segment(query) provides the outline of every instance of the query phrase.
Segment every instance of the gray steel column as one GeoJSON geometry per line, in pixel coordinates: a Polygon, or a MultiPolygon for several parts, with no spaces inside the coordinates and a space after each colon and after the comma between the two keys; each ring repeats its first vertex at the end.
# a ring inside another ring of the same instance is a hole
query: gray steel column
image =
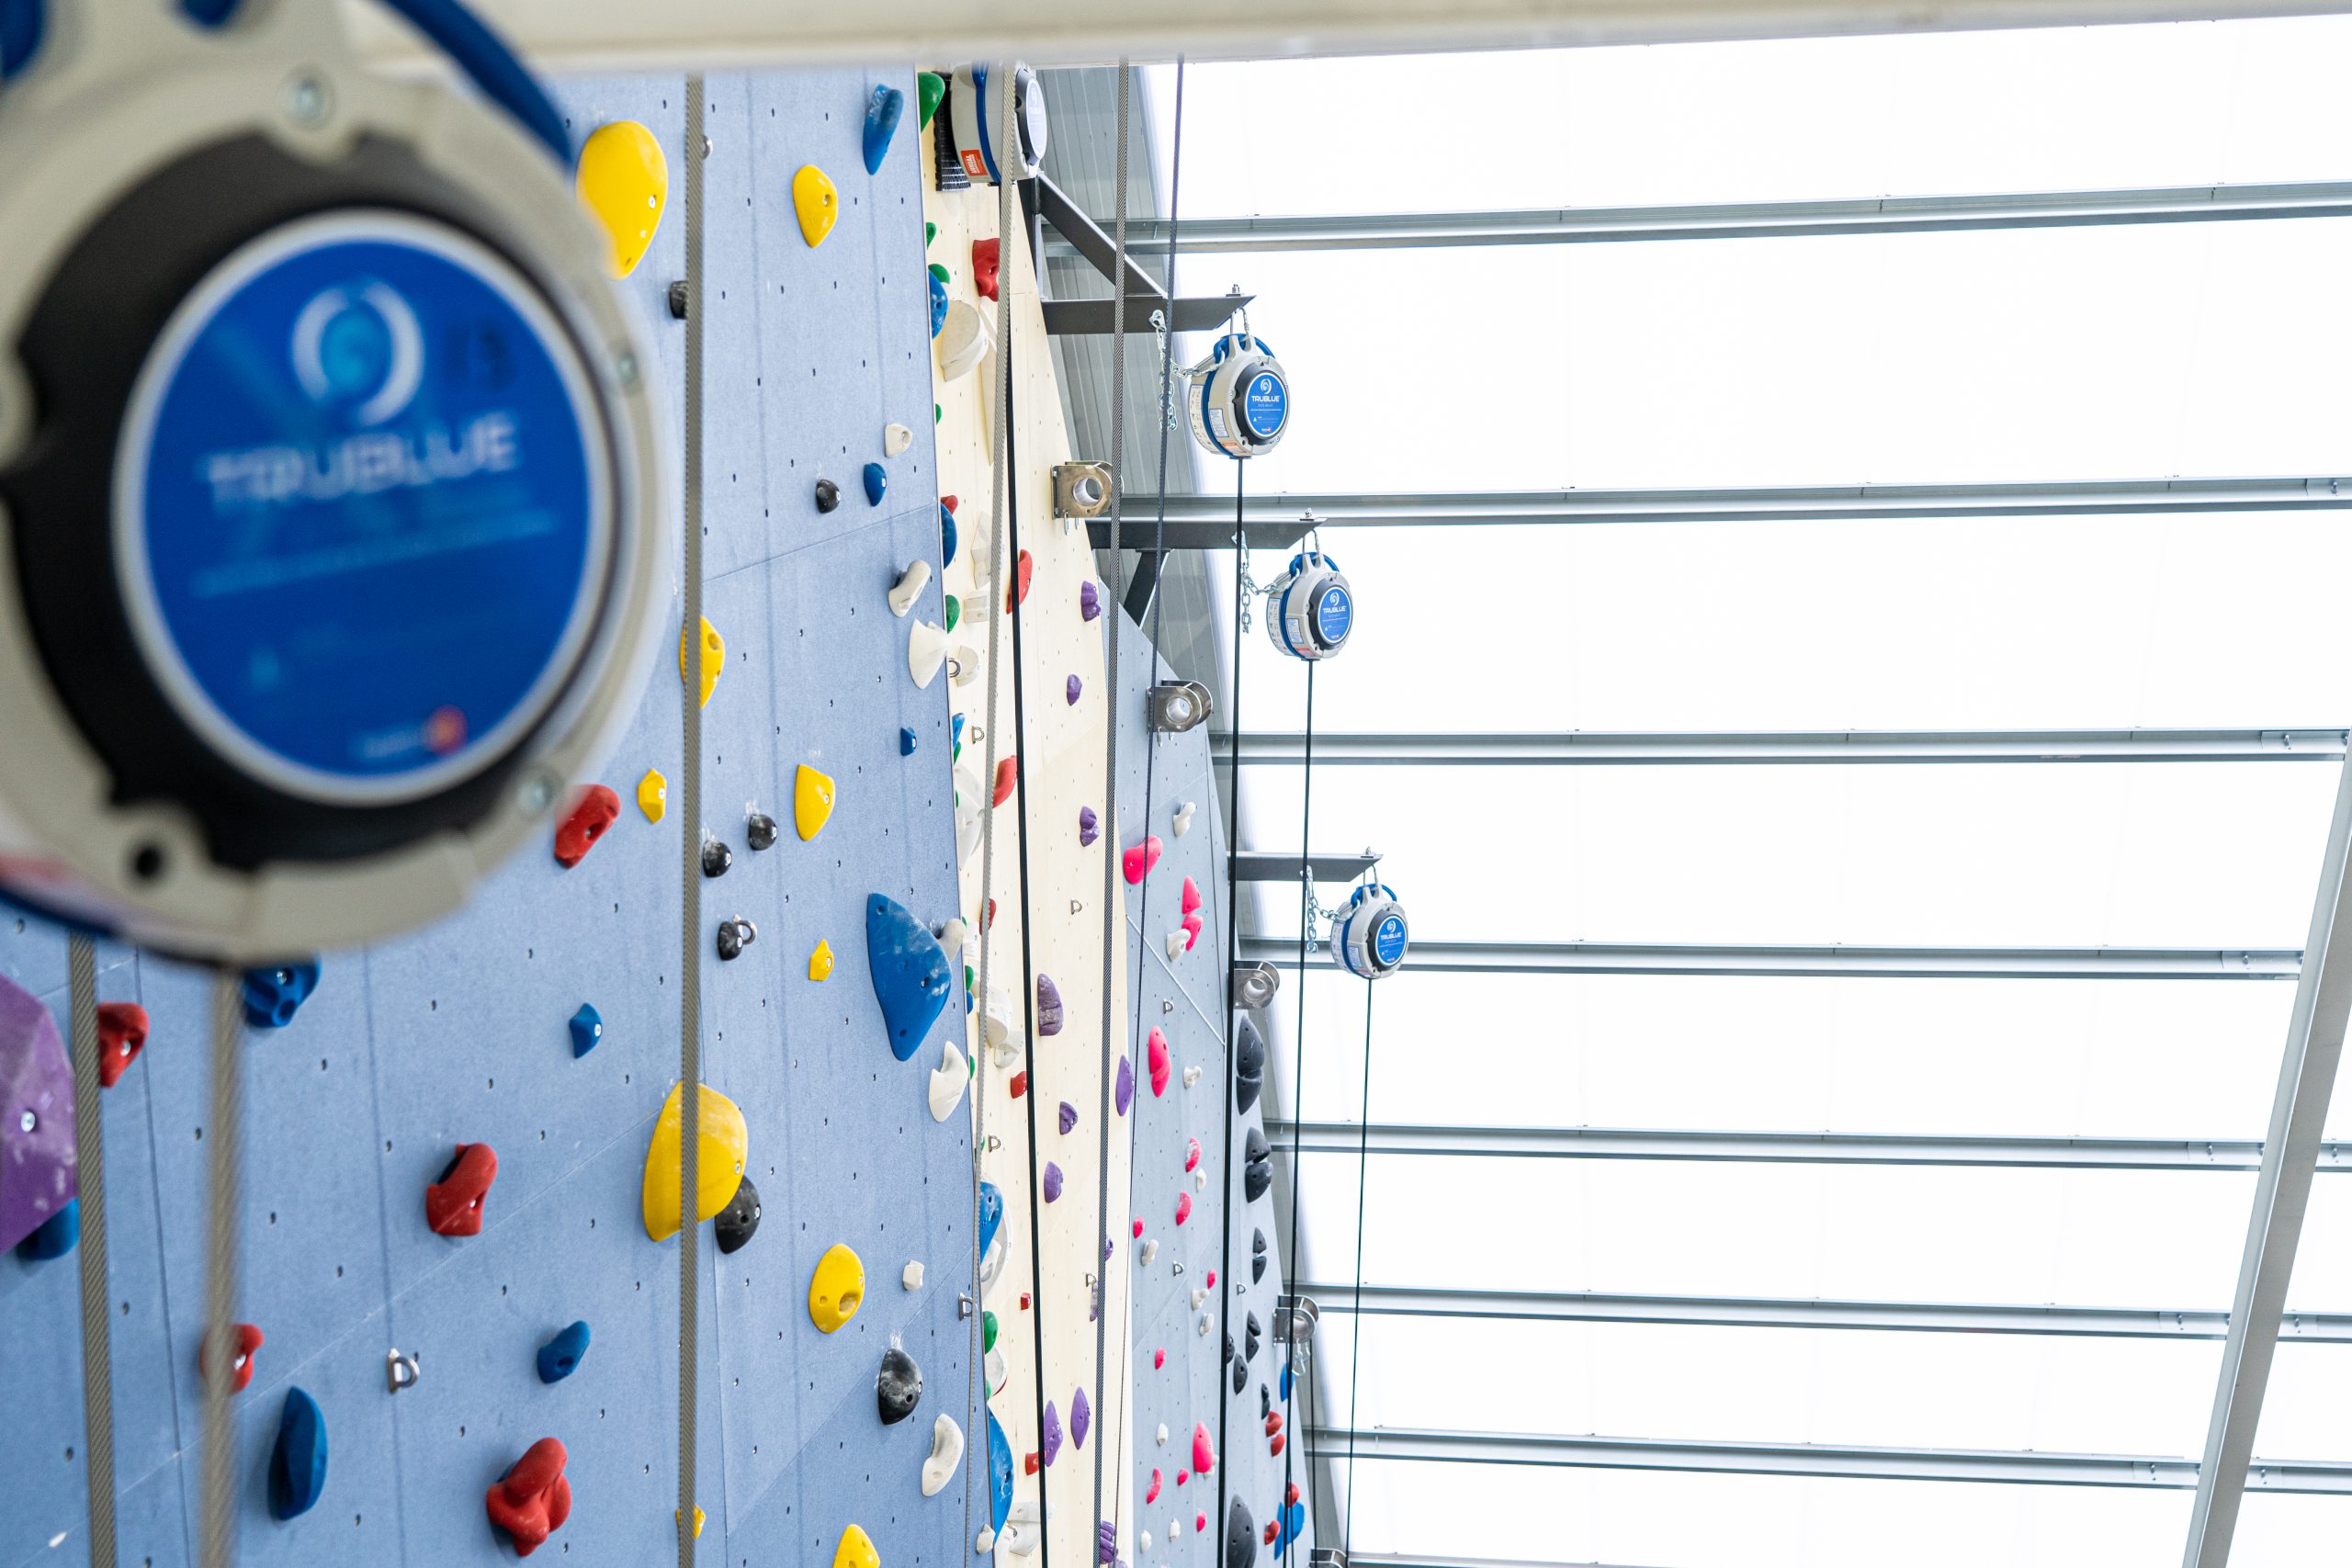
{"type": "MultiPolygon", "coordinates": [[[[1406,961],[1405,973],[1559,973],[1722,976],[2115,979],[2294,979],[2301,955],[2295,950],[2239,949],[2208,950],[2111,948],[1925,948],[1553,942],[1446,942],[1416,938],[1406,961]]],[[[1295,943],[1245,937],[1240,945],[1240,960],[1297,968],[1295,943]]],[[[1309,967],[1319,971],[1328,960],[1310,956],[1309,967]]]]}
{"type": "Polygon", "coordinates": [[[2220,1568],[2227,1562],[2292,1270],[2346,1026],[2352,1009],[2352,954],[2333,945],[2339,924],[2352,929],[2352,880],[2346,876],[2347,846],[2352,844],[2352,761],[2346,761],[2319,873],[2315,901],[2249,1224],[2183,1559],[2185,1568],[2220,1568]]]}

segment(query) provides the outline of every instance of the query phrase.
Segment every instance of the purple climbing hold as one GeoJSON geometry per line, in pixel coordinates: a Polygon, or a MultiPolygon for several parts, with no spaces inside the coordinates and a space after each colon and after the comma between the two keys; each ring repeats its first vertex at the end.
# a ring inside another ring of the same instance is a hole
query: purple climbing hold
{"type": "Polygon", "coordinates": [[[1065,1100],[1060,1102],[1058,1109],[1058,1121],[1060,1133],[1066,1135],[1075,1128],[1079,1118],[1077,1109],[1069,1102],[1065,1100]]]}
{"type": "Polygon", "coordinates": [[[1042,1464],[1049,1467],[1057,1454],[1063,1438],[1063,1431],[1059,1416],[1053,1402],[1049,1401],[1045,1405],[1042,1423],[1040,1450],[1042,1464]]]}
{"type": "Polygon", "coordinates": [[[1091,807],[1081,807],[1079,816],[1080,830],[1080,840],[1081,847],[1090,846],[1100,837],[1097,814],[1091,807]]]}
{"type": "Polygon", "coordinates": [[[1074,705],[1080,698],[1082,691],[1082,683],[1078,674],[1072,673],[1066,678],[1066,704],[1074,705]]]}
{"type": "Polygon", "coordinates": [[[1064,1174],[1057,1163],[1047,1161],[1044,1170],[1041,1182],[1045,1202],[1050,1203],[1057,1201],[1062,1193],[1064,1183],[1064,1174]]]}
{"type": "Polygon", "coordinates": [[[1101,615],[1101,602],[1098,589],[1094,581],[1090,580],[1081,583],[1080,591],[1080,603],[1082,620],[1091,623],[1101,615]]]}
{"type": "Polygon", "coordinates": [[[1060,1032],[1064,1022],[1063,1005],[1057,987],[1049,976],[1040,972],[1036,980],[1036,1027],[1039,1036],[1052,1036],[1060,1032]]]}
{"type": "Polygon", "coordinates": [[[1098,1563],[1107,1568],[1116,1562],[1117,1527],[1114,1520],[1104,1519],[1098,1522],[1098,1563]]]}
{"type": "Polygon", "coordinates": [[[1074,1450],[1081,1450],[1091,1426],[1091,1411],[1085,1390],[1081,1387],[1074,1392],[1070,1421],[1070,1436],[1074,1450]]]}
{"type": "Polygon", "coordinates": [[[0,978],[0,1106],[6,1117],[0,1124],[0,1250],[16,1247],[78,1200],[72,1069],[57,1027],[48,1009],[28,992],[0,978]]]}
{"type": "Polygon", "coordinates": [[[1127,1113],[1133,1100],[1135,1081],[1132,1065],[1128,1057],[1122,1053],[1117,1068],[1114,1088],[1114,1106],[1117,1113],[1123,1117],[1127,1113]]]}

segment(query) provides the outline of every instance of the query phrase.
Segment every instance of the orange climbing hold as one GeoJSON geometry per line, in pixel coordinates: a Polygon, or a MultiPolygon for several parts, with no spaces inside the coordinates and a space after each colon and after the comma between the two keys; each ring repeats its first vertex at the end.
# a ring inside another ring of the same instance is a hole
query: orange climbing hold
{"type": "Polygon", "coordinates": [[[483,1202],[497,1173],[497,1156],[488,1144],[461,1144],[439,1179],[427,1187],[425,1211],[429,1227],[436,1234],[450,1236],[472,1236],[481,1230],[483,1202]]]}
{"type": "Polygon", "coordinates": [[[1018,759],[1012,755],[1000,760],[995,775],[991,805],[1001,807],[1011,797],[1018,781],[1018,759]]]}
{"type": "Polygon", "coordinates": [[[571,1504],[571,1491],[563,1472],[568,1457],[564,1445],[553,1437],[537,1440],[487,1493],[486,1505],[491,1524],[508,1534],[517,1557],[529,1556],[567,1521],[571,1504]]]}
{"type": "Polygon", "coordinates": [[[97,1029],[99,1041],[98,1075],[102,1088],[112,1088],[146,1044],[150,1022],[146,1010],[135,1003],[113,1002],[100,1004],[97,1009],[97,1029]]]}
{"type": "Polygon", "coordinates": [[[555,834],[554,857],[566,869],[576,866],[617,818],[620,804],[616,793],[603,784],[584,787],[555,834]]]}
{"type": "Polygon", "coordinates": [[[1008,589],[1006,607],[1009,614],[1018,602],[1024,602],[1030,590],[1034,566],[1031,553],[1024,548],[1018,554],[1014,584],[1008,589]]]}
{"type": "MultiPolygon", "coordinates": [[[[254,1325],[240,1323],[233,1325],[233,1344],[230,1388],[232,1393],[245,1392],[254,1374],[254,1355],[265,1341],[264,1333],[254,1325]]],[[[209,1357],[202,1353],[200,1341],[198,1360],[199,1375],[209,1380],[209,1357]]]]}

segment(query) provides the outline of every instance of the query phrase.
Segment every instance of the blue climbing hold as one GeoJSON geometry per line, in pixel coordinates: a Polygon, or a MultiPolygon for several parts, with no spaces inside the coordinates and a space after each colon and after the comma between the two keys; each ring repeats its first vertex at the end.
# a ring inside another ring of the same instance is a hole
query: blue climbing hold
{"type": "Polygon", "coordinates": [[[936,274],[926,274],[929,289],[930,335],[935,340],[944,329],[948,313],[950,301],[945,284],[936,274]]]}
{"type": "Polygon", "coordinates": [[[888,477],[886,467],[879,463],[867,463],[863,468],[863,481],[865,491],[871,505],[879,505],[887,490],[888,477]]]}
{"type": "Polygon", "coordinates": [[[316,959],[297,963],[245,970],[243,982],[243,1004],[248,1025],[257,1029],[285,1028],[317,986],[322,969],[316,959]]]}
{"type": "Polygon", "coordinates": [[[600,1014],[593,1005],[583,1003],[571,1020],[569,1025],[575,1059],[583,1056],[594,1048],[601,1040],[603,1027],[600,1014]]]}
{"type": "Polygon", "coordinates": [[[898,88],[879,85],[873,90],[866,111],[863,135],[863,152],[865,164],[870,175],[878,175],[900,119],[904,105],[904,95],[898,88]]]}
{"type": "Polygon", "coordinates": [[[959,753],[962,743],[965,725],[965,716],[959,713],[951,716],[951,751],[959,753]]]}
{"type": "Polygon", "coordinates": [[[28,1261],[45,1261],[59,1258],[73,1251],[78,1241],[79,1228],[78,1197],[66,1200],[63,1205],[21,1240],[16,1249],[20,1258],[28,1261]]]}
{"type": "Polygon", "coordinates": [[[1292,1381],[1292,1370],[1289,1361],[1285,1359],[1282,1371],[1280,1380],[1280,1396],[1285,1402],[1289,1401],[1292,1395],[1293,1385],[1292,1381]]]}
{"type": "Polygon", "coordinates": [[[268,1506],[273,1517],[282,1521],[295,1518],[313,1507],[322,1490],[328,1464],[328,1447],[323,1417],[315,1401],[302,1388],[288,1388],[268,1472],[268,1506]]]}
{"type": "Polygon", "coordinates": [[[940,509],[942,548],[942,570],[956,558],[958,540],[957,526],[954,510],[943,501],[940,509]]]}
{"type": "Polygon", "coordinates": [[[883,1014],[893,1055],[901,1062],[912,1059],[941,1015],[951,988],[951,966],[938,941],[905,908],[878,892],[868,897],[866,930],[870,977],[883,1014]]]}
{"type": "Polygon", "coordinates": [[[1279,1517],[1279,1527],[1273,1551],[1274,1556],[1278,1559],[1283,1557],[1288,1544],[1303,1531],[1305,1521],[1305,1510],[1303,1502],[1293,1502],[1283,1508],[1279,1517]]]}
{"type": "Polygon", "coordinates": [[[591,1339],[590,1325],[584,1321],[576,1321],[560,1332],[538,1349],[536,1369],[542,1383],[554,1383],[571,1375],[587,1353],[591,1339]]]}
{"type": "Polygon", "coordinates": [[[992,1529],[1001,1532],[1009,1515],[1013,1489],[1013,1462],[1009,1442],[993,1412],[987,1414],[989,1459],[990,1521],[992,1529]]]}
{"type": "Polygon", "coordinates": [[[983,1180],[980,1185],[979,1217],[980,1253],[984,1258],[995,1242],[1002,1218],[1004,1201],[1001,1191],[994,1183],[983,1180]]]}
{"type": "Polygon", "coordinates": [[[902,756],[914,754],[917,749],[917,736],[914,728],[902,727],[899,733],[899,749],[902,756]]]}

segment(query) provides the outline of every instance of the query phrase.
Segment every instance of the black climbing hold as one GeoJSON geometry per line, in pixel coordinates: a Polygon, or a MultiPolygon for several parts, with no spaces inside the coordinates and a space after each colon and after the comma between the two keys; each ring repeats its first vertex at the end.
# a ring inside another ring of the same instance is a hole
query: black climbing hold
{"type": "Polygon", "coordinates": [[[687,319],[690,299],[690,295],[686,280],[680,279],[671,281],[666,293],[668,309],[673,319],[683,321],[687,319]]]}
{"type": "Polygon", "coordinates": [[[1261,1343],[1262,1327],[1253,1312],[1246,1315],[1244,1348],[1244,1359],[1253,1359],[1261,1343]]]}
{"type": "Polygon", "coordinates": [[[700,861],[702,874],[707,878],[715,878],[722,875],[730,868],[732,861],[731,852],[722,840],[714,838],[705,840],[701,847],[700,861]]]}
{"type": "Polygon", "coordinates": [[[746,831],[749,847],[755,852],[764,851],[773,847],[778,837],[777,825],[772,818],[763,813],[753,813],[748,819],[746,831]]]}
{"type": "Polygon", "coordinates": [[[884,1352],[877,1376],[876,1388],[877,1410],[883,1425],[893,1425],[907,1418],[918,1405],[922,1392],[922,1376],[918,1365],[907,1352],[894,1345],[884,1352]]]}
{"type": "Polygon", "coordinates": [[[832,480],[820,478],[815,486],[815,502],[820,513],[829,513],[836,509],[840,502],[839,488],[832,480]]]}
{"type": "Polygon", "coordinates": [[[1247,1201],[1255,1201],[1265,1195],[1270,1187],[1272,1179],[1271,1149],[1262,1132],[1255,1126],[1248,1128],[1245,1145],[1244,1189],[1247,1201]]]}
{"type": "Polygon", "coordinates": [[[762,1211],[760,1195],[751,1178],[745,1175],[727,1206],[715,1217],[714,1225],[718,1248],[722,1255],[733,1254],[751,1241],[759,1225],[762,1211]]]}
{"type": "Polygon", "coordinates": [[[1235,1095],[1237,1111],[1246,1111],[1255,1104],[1263,1087],[1266,1054],[1262,1036],[1244,1014],[1237,1020],[1237,1036],[1234,1050],[1235,1095]]]}
{"type": "Polygon", "coordinates": [[[1272,1406],[1271,1390],[1266,1384],[1261,1383],[1259,1388],[1261,1404],[1260,1420],[1263,1421],[1271,1412],[1272,1406]]]}
{"type": "Polygon", "coordinates": [[[1233,1359],[1235,1349],[1233,1338],[1228,1332],[1224,1337],[1221,1359],[1222,1362],[1229,1362],[1233,1359]]]}
{"type": "Polygon", "coordinates": [[[1268,1242],[1262,1229],[1253,1228],[1252,1253],[1250,1267],[1252,1282],[1256,1283],[1262,1280],[1268,1258],[1268,1242]]]}
{"type": "Polygon", "coordinates": [[[756,927],[750,920],[737,917],[721,921],[717,933],[717,949],[718,957],[723,961],[731,961],[740,956],[743,949],[757,940],[756,927]]]}
{"type": "Polygon", "coordinates": [[[1248,1382],[1248,1370],[1246,1361],[1238,1359],[1233,1363],[1231,1384],[1234,1394],[1238,1395],[1244,1392],[1248,1382]]]}
{"type": "Polygon", "coordinates": [[[1253,1568],[1260,1544],[1255,1521],[1243,1500],[1238,1495],[1232,1500],[1225,1534],[1225,1568],[1253,1568]]]}

